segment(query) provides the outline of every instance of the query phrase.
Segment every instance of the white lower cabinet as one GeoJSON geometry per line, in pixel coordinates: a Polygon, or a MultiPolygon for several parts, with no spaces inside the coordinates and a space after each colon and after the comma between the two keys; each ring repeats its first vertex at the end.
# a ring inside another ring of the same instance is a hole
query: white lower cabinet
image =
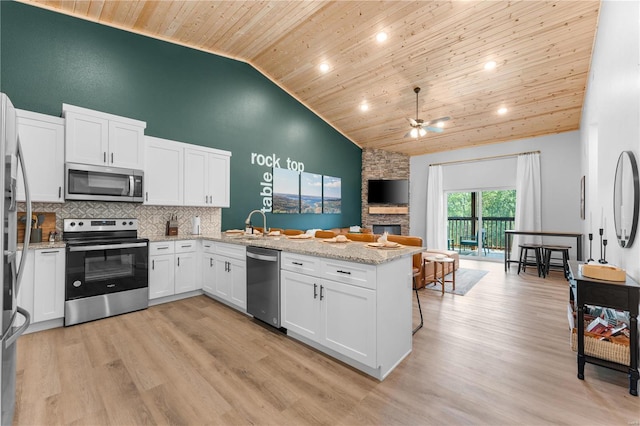
{"type": "MultiPolygon", "coordinates": [[[[65,280],[65,248],[54,248],[30,251],[24,270],[22,279],[17,297],[18,305],[26,309],[31,315],[32,323],[64,318],[65,280]]],[[[18,263],[22,256],[22,252],[18,252],[18,263]]],[[[18,325],[24,323],[19,315],[18,325]]]]}
{"type": "Polygon", "coordinates": [[[321,307],[319,302],[318,293],[321,280],[314,277],[284,270],[281,273],[281,323],[283,327],[300,335],[318,342],[321,340],[319,336],[320,332],[320,317],[321,307]]]}
{"type": "Polygon", "coordinates": [[[154,299],[192,291],[199,288],[198,259],[196,239],[181,241],[153,242],[149,244],[149,298],[154,299]]]}
{"type": "MultiPolygon", "coordinates": [[[[313,271],[311,275],[285,270],[281,270],[281,316],[282,324],[288,331],[303,337],[370,367],[376,368],[376,290],[358,285],[325,279],[324,275],[337,263],[321,261],[320,270],[313,271]]],[[[337,270],[345,275],[344,281],[353,281],[358,272],[372,270],[373,281],[367,281],[366,285],[375,287],[375,268],[369,265],[353,264],[341,262],[337,270]]],[[[282,263],[283,268],[294,269],[286,266],[293,263],[298,266],[298,270],[302,269],[299,263],[289,262],[287,253],[283,253],[282,263]]]]}
{"type": "Polygon", "coordinates": [[[222,243],[215,243],[214,273],[215,277],[213,285],[213,295],[218,298],[238,308],[242,311],[246,311],[246,247],[237,245],[222,243]]]}
{"type": "Polygon", "coordinates": [[[65,280],[65,251],[63,248],[53,249],[35,250],[34,281],[34,301],[33,322],[36,322],[60,318],[64,318],[65,280]]]}
{"type": "Polygon", "coordinates": [[[195,290],[200,288],[199,281],[197,244],[197,240],[187,240],[185,241],[179,241],[175,243],[175,258],[176,262],[175,277],[175,294],[182,293],[195,290]]]}
{"type": "Polygon", "coordinates": [[[209,294],[213,294],[215,291],[215,283],[216,277],[215,270],[215,245],[213,242],[204,240],[202,244],[201,266],[202,268],[202,289],[209,294]]]}

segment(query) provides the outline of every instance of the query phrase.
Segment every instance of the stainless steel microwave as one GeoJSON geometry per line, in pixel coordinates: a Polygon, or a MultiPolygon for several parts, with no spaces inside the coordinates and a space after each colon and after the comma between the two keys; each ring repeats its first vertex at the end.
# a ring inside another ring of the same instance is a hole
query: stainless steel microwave
{"type": "Polygon", "coordinates": [[[143,170],[138,170],[72,163],[65,163],[65,200],[100,201],[143,202],[143,170]]]}

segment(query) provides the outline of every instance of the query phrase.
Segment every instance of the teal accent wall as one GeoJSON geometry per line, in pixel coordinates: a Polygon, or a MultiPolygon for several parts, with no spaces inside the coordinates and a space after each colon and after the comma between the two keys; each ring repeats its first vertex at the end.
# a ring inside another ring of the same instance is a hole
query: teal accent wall
{"type": "Polygon", "coordinates": [[[304,229],[342,227],[361,223],[361,150],[304,106],[248,64],[157,40],[19,3],[0,1],[0,90],[8,95],[17,108],[58,116],[64,103],[146,121],[148,135],[231,151],[231,207],[222,209],[222,229],[242,228],[249,211],[262,208],[261,183],[269,167],[251,164],[251,153],[280,157],[280,166],[286,168],[287,158],[304,164],[304,171],[342,178],[342,214],[267,214],[268,226],[304,229]]]}

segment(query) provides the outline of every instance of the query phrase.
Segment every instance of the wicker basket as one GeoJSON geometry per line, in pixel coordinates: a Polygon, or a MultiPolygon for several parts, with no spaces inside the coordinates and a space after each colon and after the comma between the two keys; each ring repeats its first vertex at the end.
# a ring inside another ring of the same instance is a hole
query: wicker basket
{"type": "MultiPolygon", "coordinates": [[[[605,360],[628,366],[630,365],[630,346],[597,339],[593,337],[585,335],[584,338],[584,351],[585,355],[591,356],[605,360]]],[[[571,349],[577,353],[577,331],[574,327],[571,334],[571,349]]]]}

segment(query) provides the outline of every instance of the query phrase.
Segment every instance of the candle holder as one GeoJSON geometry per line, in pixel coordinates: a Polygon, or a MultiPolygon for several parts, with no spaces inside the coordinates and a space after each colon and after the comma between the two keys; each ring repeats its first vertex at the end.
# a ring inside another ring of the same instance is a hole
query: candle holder
{"type": "Polygon", "coordinates": [[[604,239],[603,242],[603,259],[601,259],[600,263],[605,264],[609,263],[606,260],[606,253],[607,239],[604,239]]]}
{"type": "Polygon", "coordinates": [[[589,241],[589,258],[587,259],[587,263],[590,262],[591,262],[595,259],[592,258],[592,247],[593,237],[593,233],[589,233],[588,235],[589,241]]]}
{"type": "Polygon", "coordinates": [[[602,264],[606,264],[607,262],[605,258],[605,253],[607,241],[606,239],[603,239],[603,235],[604,229],[600,227],[599,231],[600,239],[600,258],[598,262],[602,264]]]}

